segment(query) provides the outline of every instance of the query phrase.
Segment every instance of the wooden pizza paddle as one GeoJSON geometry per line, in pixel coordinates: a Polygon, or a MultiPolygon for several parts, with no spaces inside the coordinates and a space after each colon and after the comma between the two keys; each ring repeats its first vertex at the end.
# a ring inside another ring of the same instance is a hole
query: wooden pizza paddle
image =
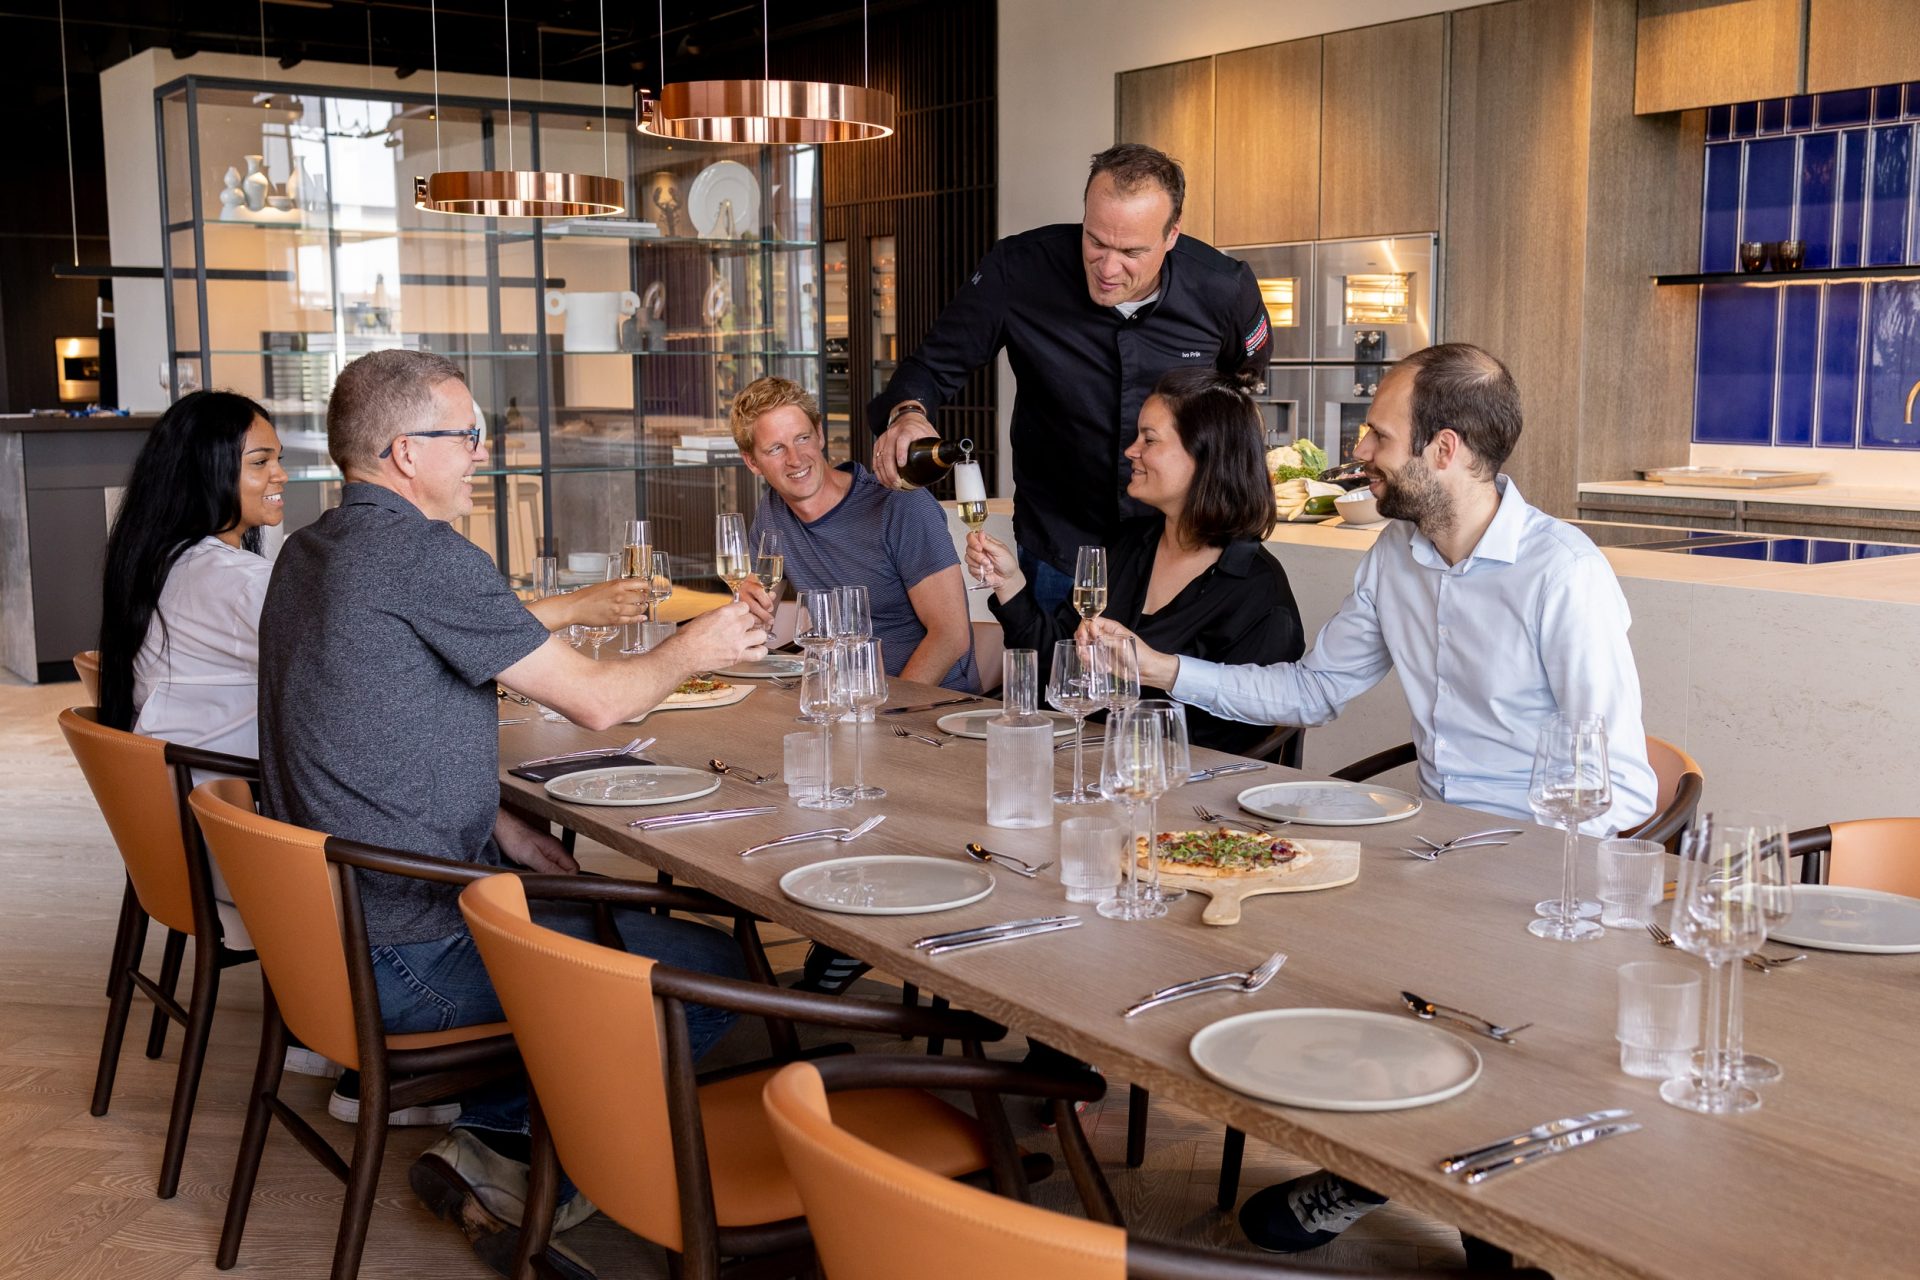
{"type": "Polygon", "coordinates": [[[1361,846],[1358,841],[1324,840],[1296,840],[1297,844],[1314,856],[1310,864],[1297,872],[1220,878],[1161,873],[1162,885],[1204,895],[1211,899],[1202,916],[1203,924],[1225,926],[1239,923],[1243,901],[1261,895],[1315,891],[1350,884],[1359,877],[1361,846]]]}

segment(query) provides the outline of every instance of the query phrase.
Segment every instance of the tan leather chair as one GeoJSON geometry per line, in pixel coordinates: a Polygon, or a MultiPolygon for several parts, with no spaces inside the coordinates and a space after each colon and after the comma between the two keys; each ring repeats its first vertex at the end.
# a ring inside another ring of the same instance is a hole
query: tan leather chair
{"type": "Polygon", "coordinates": [[[1920,897],[1920,817],[1849,820],[1793,833],[1790,839],[1791,853],[1803,856],[1802,882],[1831,884],[1920,897]]]}
{"type": "MultiPolygon", "coordinates": [[[[1068,1217],[938,1178],[879,1149],[842,1121],[847,1102],[875,1069],[872,1057],[790,1064],[767,1081],[761,1097],[775,1138],[802,1200],[827,1280],[978,1280],[982,1278],[1042,1277],[1055,1280],[1252,1280],[1264,1277],[1354,1275],[1310,1265],[1290,1266],[1259,1257],[1177,1248],[1128,1237],[1068,1108],[1054,1106],[1064,1153],[1091,1220],[1068,1217]]],[[[936,1060],[912,1058],[896,1071],[940,1067],[936,1060]]],[[[1503,1276],[1542,1276],[1539,1272],[1504,1271],[1503,1276]]]]}
{"type": "Polygon", "coordinates": [[[83,687],[89,704],[97,707],[99,700],[100,678],[100,655],[98,650],[86,650],[75,654],[72,660],[77,676],[83,687]]]}
{"type": "Polygon", "coordinates": [[[1004,631],[1002,625],[996,621],[971,621],[972,641],[981,694],[990,696],[1001,688],[1003,679],[1004,631]]]}
{"type": "Polygon", "coordinates": [[[255,761],[192,749],[100,725],[94,706],[62,711],[58,723],[95,797],[126,867],[127,879],[108,983],[109,1008],[90,1110],[96,1117],[107,1113],[134,991],[145,994],[156,1006],[145,1052],[153,1060],[161,1056],[169,1020],[181,1023],[184,1034],[157,1191],[162,1199],[176,1192],[222,974],[227,967],[255,959],[253,951],[229,948],[215,903],[207,856],[186,806],[193,767],[251,777],[258,771],[255,761]],[[140,968],[150,921],[157,920],[168,932],[158,979],[150,978],[140,968]],[[185,1006],[174,999],[188,938],[196,939],[191,993],[185,1006]]]}
{"type": "Polygon", "coordinates": [[[357,878],[348,867],[456,884],[499,873],[499,868],[418,857],[356,844],[256,814],[250,790],[244,784],[218,780],[194,788],[188,801],[257,949],[265,979],[261,1045],[216,1263],[223,1270],[235,1265],[271,1118],[277,1118],[318,1161],[347,1185],[331,1273],[333,1280],[352,1280],[361,1262],[391,1111],[441,1099],[518,1070],[518,1057],[505,1023],[457,1027],[438,1033],[387,1034],[383,1028],[357,878]],[[343,1161],[324,1138],[278,1096],[289,1030],[307,1047],[361,1074],[361,1103],[351,1161],[343,1161]]]}
{"type": "MultiPolygon", "coordinates": [[[[468,886],[459,901],[520,1047],[535,1098],[534,1169],[516,1274],[526,1276],[548,1245],[558,1164],[604,1214],[672,1253],[674,1276],[698,1280],[725,1274],[721,1258],[749,1258],[768,1276],[771,1256],[804,1265],[811,1251],[799,1194],[786,1174],[758,1101],[771,1067],[736,1068],[703,1081],[694,1072],[684,1011],[689,1002],[790,1021],[960,1039],[977,1058],[981,1041],[1004,1036],[1004,1029],[973,1015],[901,1010],[853,999],[816,996],[689,972],[556,933],[530,920],[527,896],[653,904],[659,895],[647,884],[568,877],[499,875],[468,886]]],[[[1018,1191],[1025,1183],[1004,1117],[991,1107],[983,1124],[920,1090],[879,1089],[848,1096],[842,1118],[850,1128],[936,1180],[992,1167],[1018,1191]]],[[[1079,1085],[1080,1096],[1099,1096],[1098,1080],[1079,1085]]]]}

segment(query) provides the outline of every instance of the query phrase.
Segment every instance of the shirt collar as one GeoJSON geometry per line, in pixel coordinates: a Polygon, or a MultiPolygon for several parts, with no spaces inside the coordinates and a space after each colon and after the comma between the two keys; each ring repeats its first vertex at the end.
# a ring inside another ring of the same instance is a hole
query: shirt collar
{"type": "Polygon", "coordinates": [[[1449,566],[1428,537],[1416,528],[1412,534],[1411,550],[1416,561],[1427,567],[1444,571],[1465,572],[1475,561],[1487,560],[1510,564],[1518,561],[1528,506],[1510,477],[1500,473],[1494,482],[1501,497],[1494,517],[1473,550],[1456,565],[1449,566]]]}
{"type": "Polygon", "coordinates": [[[340,506],[367,505],[402,514],[409,514],[424,518],[424,513],[412,502],[396,492],[381,485],[360,481],[343,484],[340,506]]]}
{"type": "Polygon", "coordinates": [[[1214,568],[1223,575],[1239,578],[1252,577],[1256,567],[1258,558],[1263,552],[1262,544],[1253,540],[1236,540],[1224,546],[1214,568]]]}

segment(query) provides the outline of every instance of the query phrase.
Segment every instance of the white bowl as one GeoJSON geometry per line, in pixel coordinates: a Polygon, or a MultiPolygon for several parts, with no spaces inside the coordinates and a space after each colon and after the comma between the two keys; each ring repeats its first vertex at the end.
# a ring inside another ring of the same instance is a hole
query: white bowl
{"type": "Polygon", "coordinates": [[[574,552],[567,555],[567,566],[569,571],[578,574],[605,574],[609,564],[609,555],[604,552],[574,552]]]}
{"type": "Polygon", "coordinates": [[[1335,507],[1345,523],[1359,525],[1378,523],[1383,519],[1378,512],[1375,498],[1367,488],[1361,488],[1344,493],[1335,499],[1335,507]]]}

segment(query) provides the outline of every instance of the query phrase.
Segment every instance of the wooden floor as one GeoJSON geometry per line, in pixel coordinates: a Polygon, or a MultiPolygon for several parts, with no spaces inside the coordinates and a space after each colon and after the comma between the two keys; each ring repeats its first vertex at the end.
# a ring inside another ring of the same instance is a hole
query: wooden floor
{"type": "MultiPolygon", "coordinates": [[[[172,1277],[325,1276],[337,1223],[340,1186],[277,1128],[268,1146],[238,1269],[220,1274],[212,1265],[256,1042],[260,998],[256,969],[242,966],[227,973],[178,1196],[162,1202],[153,1193],[177,1058],[177,1029],[159,1062],[142,1056],[147,1005],[137,1000],[109,1115],[87,1114],[105,1010],[105,970],[123,879],[105,827],[54,723],[58,709],[78,700],[78,685],[25,686],[0,673],[0,1276],[8,1280],[167,1280],[172,1277]]],[[[1218,1126],[1178,1107],[1155,1106],[1147,1164],[1137,1171],[1123,1168],[1126,1087],[1111,1079],[1108,1100],[1087,1113],[1085,1123],[1135,1231],[1158,1238],[1246,1250],[1234,1221],[1212,1207],[1221,1136],[1218,1126]]],[[[405,1183],[406,1167],[438,1134],[409,1128],[390,1141],[364,1267],[366,1280],[488,1276],[457,1234],[418,1206],[405,1183]]],[[[1312,1257],[1314,1262],[1355,1268],[1460,1266],[1463,1258],[1456,1231],[1390,1204],[1312,1257]]],[[[666,1273],[660,1253],[599,1216],[563,1238],[605,1276],[660,1277],[666,1273]]],[[[1311,1167],[1255,1141],[1249,1144],[1242,1195],[1311,1167]]],[[[350,1131],[325,1116],[326,1082],[289,1076],[288,1095],[346,1148],[350,1131]]],[[[776,968],[798,968],[805,947],[799,939],[769,937],[776,968]]],[[[1043,1204],[1071,1210],[1072,1189],[1060,1174],[1036,1189],[1043,1204]]],[[[588,865],[632,869],[626,860],[602,849],[583,856],[588,865]]],[[[1050,1138],[1020,1115],[1028,1146],[1046,1150],[1050,1138]]],[[[748,1032],[717,1052],[756,1053],[748,1032]]],[[[869,979],[862,988],[883,999],[894,992],[869,979]]],[[[1014,1036],[1002,1051],[1016,1056],[1024,1048],[1014,1036]]]]}

